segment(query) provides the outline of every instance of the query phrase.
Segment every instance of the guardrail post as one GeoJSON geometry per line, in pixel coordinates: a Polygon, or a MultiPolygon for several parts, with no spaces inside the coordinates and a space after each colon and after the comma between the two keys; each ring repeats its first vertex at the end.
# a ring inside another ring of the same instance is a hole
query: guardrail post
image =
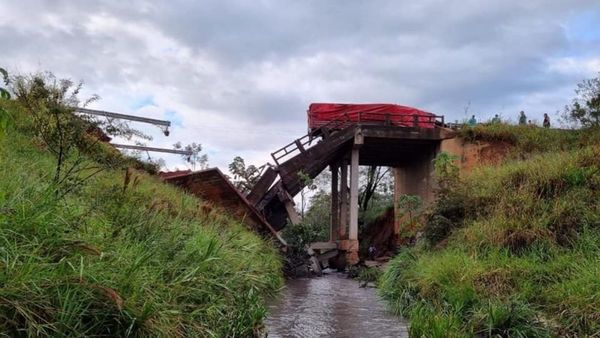
{"type": "Polygon", "coordinates": [[[297,148],[301,153],[305,152],[305,149],[302,144],[300,140],[298,139],[294,141],[295,144],[297,148]]]}

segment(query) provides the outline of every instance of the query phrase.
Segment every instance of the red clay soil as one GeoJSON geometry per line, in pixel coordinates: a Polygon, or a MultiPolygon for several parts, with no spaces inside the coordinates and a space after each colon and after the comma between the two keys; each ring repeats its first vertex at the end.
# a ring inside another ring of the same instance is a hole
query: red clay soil
{"type": "Polygon", "coordinates": [[[362,237],[362,241],[368,245],[366,246],[374,245],[377,251],[377,256],[391,256],[395,250],[397,241],[394,235],[394,210],[392,206],[385,211],[385,213],[377,218],[371,223],[366,226],[366,230],[362,237]]]}
{"type": "Polygon", "coordinates": [[[513,147],[510,143],[499,141],[491,141],[493,142],[484,141],[466,142],[459,138],[442,141],[442,151],[446,151],[454,155],[458,156],[459,160],[458,164],[463,173],[468,173],[477,167],[491,165],[493,166],[501,164],[508,156],[513,147]]]}

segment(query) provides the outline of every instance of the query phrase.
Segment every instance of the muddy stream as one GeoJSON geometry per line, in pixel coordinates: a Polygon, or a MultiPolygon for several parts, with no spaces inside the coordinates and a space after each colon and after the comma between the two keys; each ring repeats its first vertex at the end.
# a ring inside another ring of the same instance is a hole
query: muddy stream
{"type": "Polygon", "coordinates": [[[342,273],[330,273],[321,277],[296,279],[288,281],[285,288],[278,297],[269,304],[269,315],[265,323],[269,338],[276,337],[353,337],[408,337],[406,323],[401,319],[386,311],[385,303],[378,296],[375,288],[361,288],[356,280],[349,279],[342,273]]]}

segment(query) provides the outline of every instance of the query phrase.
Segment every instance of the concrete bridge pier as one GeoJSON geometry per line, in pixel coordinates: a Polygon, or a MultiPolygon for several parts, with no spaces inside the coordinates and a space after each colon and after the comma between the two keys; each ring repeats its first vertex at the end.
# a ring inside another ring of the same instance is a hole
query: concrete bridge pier
{"type": "Polygon", "coordinates": [[[348,241],[345,243],[344,248],[346,252],[346,261],[353,266],[359,262],[359,257],[358,250],[359,252],[358,229],[358,212],[359,207],[358,202],[359,180],[359,149],[360,145],[354,145],[351,154],[350,187],[350,200],[349,204],[350,218],[348,241]]]}
{"type": "Polygon", "coordinates": [[[348,197],[348,165],[342,160],[340,168],[340,191],[339,195],[340,199],[340,206],[339,210],[340,214],[339,218],[338,235],[338,240],[343,240],[347,239],[348,215],[349,202],[348,197]]]}
{"type": "Polygon", "coordinates": [[[336,242],[339,238],[340,220],[340,211],[339,188],[338,176],[339,174],[339,166],[337,163],[330,166],[331,176],[331,210],[330,229],[330,233],[329,242],[336,242]]]}
{"type": "Polygon", "coordinates": [[[359,180],[360,148],[364,142],[361,134],[357,132],[350,154],[350,169],[346,160],[342,160],[335,164],[330,166],[332,174],[331,197],[330,241],[331,242],[337,242],[338,248],[345,253],[345,259],[347,263],[353,265],[359,262],[358,220],[359,202],[359,180]],[[339,177],[338,176],[338,167],[339,169],[339,177]]]}
{"type": "Polygon", "coordinates": [[[394,215],[396,215],[394,222],[394,233],[397,244],[400,239],[399,237],[402,231],[401,226],[407,221],[402,217],[398,217],[404,212],[399,207],[399,201],[402,195],[415,195],[420,197],[425,207],[433,202],[435,198],[434,192],[435,186],[433,175],[434,168],[433,161],[437,153],[437,147],[432,146],[412,155],[409,160],[401,165],[393,168],[394,180],[394,215]]]}
{"type": "MultiPolygon", "coordinates": [[[[350,153],[350,185],[349,189],[350,195],[348,200],[345,195],[342,197],[341,220],[341,230],[343,227],[345,235],[345,225],[349,223],[348,230],[348,238],[340,236],[339,248],[345,252],[346,258],[346,262],[351,265],[356,265],[359,261],[358,221],[359,203],[359,177],[360,151],[361,147],[364,143],[364,140],[361,129],[357,129],[354,136],[354,141],[350,153]],[[347,214],[349,219],[345,220],[347,214]]],[[[345,183],[345,176],[347,176],[347,166],[343,164],[342,169],[342,196],[347,190],[345,183]]]]}

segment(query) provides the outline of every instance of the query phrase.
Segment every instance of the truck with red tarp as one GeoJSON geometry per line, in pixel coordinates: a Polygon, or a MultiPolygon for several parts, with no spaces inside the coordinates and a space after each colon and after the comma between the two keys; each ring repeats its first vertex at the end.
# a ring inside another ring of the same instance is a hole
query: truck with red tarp
{"type": "Polygon", "coordinates": [[[329,103],[313,103],[309,105],[308,114],[308,123],[310,131],[314,131],[322,127],[335,125],[341,127],[351,124],[375,124],[404,127],[434,128],[436,124],[443,125],[443,117],[416,108],[394,104],[351,104],[329,103]]]}

